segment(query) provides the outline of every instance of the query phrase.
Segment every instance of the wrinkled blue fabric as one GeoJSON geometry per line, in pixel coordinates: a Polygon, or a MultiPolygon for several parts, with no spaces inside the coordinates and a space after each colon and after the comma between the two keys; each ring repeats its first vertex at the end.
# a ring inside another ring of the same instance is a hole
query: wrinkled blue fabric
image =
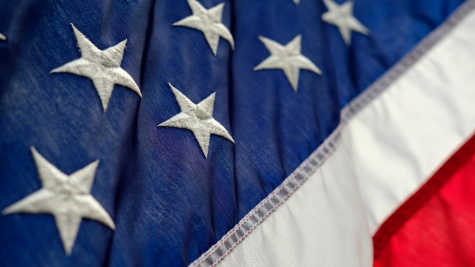
{"type": "MultiPolygon", "coordinates": [[[[0,32],[9,38],[0,44],[0,210],[42,188],[29,147],[33,146],[49,161],[68,175],[98,158],[100,162],[91,193],[112,217],[116,225],[115,232],[96,221],[83,219],[71,256],[65,255],[54,218],[49,214],[22,214],[0,215],[0,266],[182,266],[191,263],[215,243],[305,160],[338,125],[340,110],[399,60],[425,36],[443,22],[463,0],[356,0],[354,14],[371,32],[368,36],[353,32],[351,45],[347,47],[336,27],[322,22],[321,16],[326,10],[323,1],[303,0],[297,6],[290,0],[250,0],[224,1],[223,22],[234,35],[235,50],[222,38],[215,57],[201,32],[184,27],[172,27],[174,23],[192,14],[186,0],[174,0],[14,1],[0,0],[0,32]],[[141,89],[143,98],[126,88],[116,85],[106,113],[102,109],[95,87],[88,78],[66,73],[50,74],[50,70],[81,57],[70,23],[74,25],[101,50],[128,39],[121,67],[131,75],[141,89]],[[211,136],[208,159],[204,157],[192,131],[156,126],[178,113],[180,109],[167,83],[171,83],[196,104],[216,91],[214,118],[226,128],[235,140],[235,144],[219,136],[211,136]],[[252,70],[270,54],[257,37],[263,36],[285,45],[298,34],[302,34],[302,53],[322,70],[322,76],[301,69],[297,94],[281,70],[252,70]]],[[[220,4],[221,0],[199,0],[207,8],[220,4]]]]}

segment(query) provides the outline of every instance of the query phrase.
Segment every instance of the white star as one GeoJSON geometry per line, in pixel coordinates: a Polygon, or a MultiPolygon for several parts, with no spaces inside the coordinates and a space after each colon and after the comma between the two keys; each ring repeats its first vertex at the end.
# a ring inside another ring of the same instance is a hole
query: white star
{"type": "Polygon", "coordinates": [[[213,117],[213,113],[215,97],[215,92],[197,104],[195,104],[179,91],[179,90],[169,83],[172,90],[180,107],[181,112],[157,126],[173,127],[187,129],[192,131],[200,146],[206,158],[207,158],[209,146],[210,136],[212,134],[221,136],[229,140],[234,143],[233,139],[226,129],[218,122],[213,117]]]}
{"type": "Polygon", "coordinates": [[[283,46],[276,42],[267,38],[260,36],[259,37],[271,54],[270,56],[253,69],[255,71],[265,69],[282,69],[293,88],[295,92],[297,92],[300,69],[304,69],[309,70],[318,74],[321,74],[321,70],[306,57],[301,54],[301,35],[298,35],[291,41],[287,45],[283,46]]]}
{"type": "Polygon", "coordinates": [[[6,40],[6,36],[0,33],[0,41],[2,41],[6,40]]]}
{"type": "Polygon", "coordinates": [[[301,0],[293,0],[294,2],[294,3],[298,5],[300,1],[301,0]]]}
{"type": "Polygon", "coordinates": [[[204,35],[208,43],[212,50],[214,55],[216,55],[218,47],[219,37],[221,37],[226,40],[230,43],[232,49],[234,49],[234,43],[232,35],[229,31],[221,22],[224,3],[218,5],[209,9],[205,9],[197,0],[188,0],[188,3],[191,9],[192,9],[193,15],[187,17],[173,24],[173,26],[182,26],[187,27],[201,31],[204,35]]]}
{"type": "Polygon", "coordinates": [[[32,146],[31,150],[36,164],[43,188],[4,209],[3,212],[5,215],[13,213],[48,213],[53,215],[66,253],[70,255],[75,241],[82,218],[99,221],[112,229],[116,229],[113,221],[101,205],[89,194],[94,180],[94,176],[99,163],[97,160],[68,176],[62,172],[44,158],[32,146]]]}
{"type": "Polygon", "coordinates": [[[332,0],[323,0],[325,4],[328,9],[328,11],[322,15],[322,19],[326,22],[334,25],[338,27],[341,34],[346,44],[349,45],[351,42],[351,30],[367,35],[369,34],[369,30],[353,16],[353,7],[354,3],[350,0],[341,5],[339,5],[332,0]]]}
{"type": "Polygon", "coordinates": [[[114,84],[121,85],[130,89],[135,92],[141,97],[141,91],[130,75],[124,70],[120,66],[127,40],[125,40],[111,47],[101,51],[89,40],[71,23],[79,46],[81,54],[81,58],[72,61],[52,70],[51,73],[66,72],[90,78],[93,82],[101,100],[103,110],[106,111],[113,90],[114,84]]]}

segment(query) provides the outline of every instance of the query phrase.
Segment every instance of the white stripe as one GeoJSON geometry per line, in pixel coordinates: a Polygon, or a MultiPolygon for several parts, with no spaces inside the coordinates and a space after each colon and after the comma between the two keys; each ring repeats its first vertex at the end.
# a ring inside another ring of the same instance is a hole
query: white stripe
{"type": "Polygon", "coordinates": [[[471,13],[450,33],[390,86],[386,91],[354,117],[342,131],[341,143],[333,154],[287,201],[268,217],[220,263],[224,266],[372,266],[371,235],[382,221],[421,185],[451,153],[469,137],[475,129],[475,31],[475,14],[471,13]]]}
{"type": "Polygon", "coordinates": [[[378,226],[403,202],[419,188],[457,148],[471,136],[475,127],[475,14],[473,12],[452,31],[373,103],[361,112],[349,125],[345,132],[345,139],[350,141],[353,153],[354,171],[359,183],[369,222],[371,232],[376,231],[378,226]]]}
{"type": "Polygon", "coordinates": [[[347,146],[340,146],[328,160],[292,196],[259,226],[229,255],[222,262],[222,266],[368,266],[372,265],[372,240],[366,220],[361,199],[357,189],[358,185],[349,168],[342,168],[341,162],[349,163],[353,156],[347,146]]]}

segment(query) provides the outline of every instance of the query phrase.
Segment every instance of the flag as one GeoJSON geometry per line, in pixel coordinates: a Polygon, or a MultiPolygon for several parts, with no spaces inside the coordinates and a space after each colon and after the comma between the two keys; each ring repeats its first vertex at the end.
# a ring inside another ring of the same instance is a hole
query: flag
{"type": "Polygon", "coordinates": [[[172,0],[43,1],[0,2],[0,221],[0,266],[313,266],[425,266],[470,265],[472,256],[464,247],[474,246],[469,235],[471,222],[472,133],[475,128],[474,91],[470,89],[475,71],[474,1],[450,0],[282,0],[268,1],[172,0]]]}

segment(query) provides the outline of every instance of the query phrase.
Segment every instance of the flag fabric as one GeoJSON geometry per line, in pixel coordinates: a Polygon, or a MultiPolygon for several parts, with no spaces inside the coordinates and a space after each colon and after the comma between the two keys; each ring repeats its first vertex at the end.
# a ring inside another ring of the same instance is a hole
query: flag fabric
{"type": "Polygon", "coordinates": [[[374,236],[374,244],[375,266],[473,266],[475,259],[469,248],[473,246],[473,237],[470,232],[474,219],[471,213],[474,203],[473,190],[475,138],[472,136],[423,186],[406,201],[387,219],[374,236]]]}
{"type": "Polygon", "coordinates": [[[475,129],[475,91],[470,88],[475,78],[475,2],[458,0],[322,0],[228,1],[218,0],[42,1],[0,1],[0,220],[0,266],[297,266],[425,266],[469,265],[474,261],[466,248],[474,245],[470,233],[472,198],[473,141],[469,139],[475,129]]]}

